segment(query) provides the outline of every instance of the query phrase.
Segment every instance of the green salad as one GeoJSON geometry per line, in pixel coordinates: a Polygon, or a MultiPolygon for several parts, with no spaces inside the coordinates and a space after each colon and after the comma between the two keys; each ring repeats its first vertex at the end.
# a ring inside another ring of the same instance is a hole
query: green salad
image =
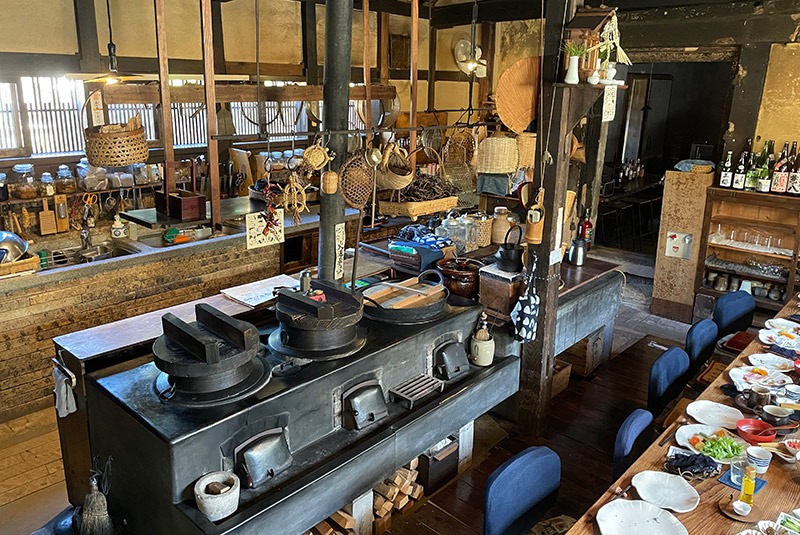
{"type": "Polygon", "coordinates": [[[704,454],[717,460],[723,460],[732,458],[738,456],[744,451],[744,446],[721,430],[710,436],[703,433],[694,436],[690,441],[693,447],[704,454]]]}

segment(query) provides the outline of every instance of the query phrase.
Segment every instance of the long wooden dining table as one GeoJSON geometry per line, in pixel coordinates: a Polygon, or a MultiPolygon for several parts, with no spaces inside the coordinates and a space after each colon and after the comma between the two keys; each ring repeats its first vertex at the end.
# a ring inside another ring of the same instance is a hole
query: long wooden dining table
{"type": "MultiPolygon", "coordinates": [[[[687,528],[689,535],[734,535],[753,527],[760,520],[776,520],[780,512],[789,512],[800,507],[800,463],[789,464],[774,455],[767,472],[758,477],[768,482],[755,496],[755,503],[761,511],[760,517],[748,517],[747,523],[734,520],[723,515],[719,508],[720,501],[729,502],[731,494],[738,498],[739,492],[720,482],[718,476],[690,483],[700,494],[700,504],[689,513],[672,513],[687,528]]],[[[590,508],[566,535],[585,535],[602,533],[594,520],[599,509],[613,498],[618,487],[624,489],[629,486],[634,475],[645,470],[662,471],[669,447],[677,444],[673,438],[660,447],[659,443],[675,430],[675,424],[667,427],[661,435],[590,508]]],[[[765,352],[757,337],[734,360],[704,391],[698,398],[717,402],[731,406],[734,400],[722,392],[721,385],[732,382],[727,371],[738,366],[748,365],[747,357],[752,354],[765,352]]],[[[786,317],[799,311],[797,298],[795,296],[775,317],[786,317]]],[[[634,487],[630,488],[627,499],[639,499],[634,487]]],[[[720,476],[728,470],[728,465],[723,465],[720,476]]],[[[795,373],[788,374],[796,378],[795,373]]],[[[694,422],[684,414],[690,422],[694,422]]]]}

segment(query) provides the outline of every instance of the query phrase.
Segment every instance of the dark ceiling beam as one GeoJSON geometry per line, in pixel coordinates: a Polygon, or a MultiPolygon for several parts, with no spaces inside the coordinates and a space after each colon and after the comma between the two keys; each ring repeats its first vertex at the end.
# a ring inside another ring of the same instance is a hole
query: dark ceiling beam
{"type": "Polygon", "coordinates": [[[595,0],[586,1],[586,6],[597,7],[603,4],[609,7],[617,7],[620,11],[670,7],[692,6],[714,4],[729,4],[731,0],[607,0],[603,1],[595,0]]]}
{"type": "MultiPolygon", "coordinates": [[[[379,12],[405,16],[410,17],[411,13],[410,4],[396,0],[370,0],[369,5],[369,10],[373,12],[379,12]]],[[[323,5],[327,2],[324,0],[298,0],[296,1],[314,3],[319,5],[323,5]]],[[[362,0],[354,0],[353,5],[353,9],[362,9],[362,0]]],[[[427,15],[423,13],[422,7],[427,4],[420,2],[420,18],[427,19],[427,15]]]]}
{"type": "Polygon", "coordinates": [[[80,61],[80,70],[86,72],[99,72],[108,70],[108,63],[107,58],[104,63],[100,53],[95,5],[94,0],[74,0],[75,20],[78,42],[80,61]]]}
{"type": "MultiPolygon", "coordinates": [[[[535,19],[541,18],[541,0],[483,0],[478,3],[478,22],[496,22],[535,19]]],[[[438,29],[471,24],[472,17],[472,2],[457,4],[439,7],[434,7],[431,24],[438,29]]]]}
{"type": "Polygon", "coordinates": [[[0,52],[0,76],[16,75],[31,76],[57,76],[61,74],[81,72],[80,61],[80,56],[76,54],[41,54],[6,52],[0,52]]]}
{"type": "Polygon", "coordinates": [[[762,42],[783,43],[796,41],[799,25],[794,19],[798,10],[798,0],[774,0],[770,2],[727,2],[719,4],[689,7],[658,8],[619,12],[619,24],[624,47],[638,48],[657,47],[678,47],[708,45],[732,45],[762,42]]]}

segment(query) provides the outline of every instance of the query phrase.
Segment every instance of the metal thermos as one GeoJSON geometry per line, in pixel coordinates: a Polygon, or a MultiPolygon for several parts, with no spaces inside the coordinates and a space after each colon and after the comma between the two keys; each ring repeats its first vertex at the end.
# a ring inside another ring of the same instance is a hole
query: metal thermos
{"type": "Polygon", "coordinates": [[[581,266],[585,263],[587,248],[586,240],[583,238],[575,238],[572,242],[568,255],[568,259],[570,263],[576,266],[581,266]]]}

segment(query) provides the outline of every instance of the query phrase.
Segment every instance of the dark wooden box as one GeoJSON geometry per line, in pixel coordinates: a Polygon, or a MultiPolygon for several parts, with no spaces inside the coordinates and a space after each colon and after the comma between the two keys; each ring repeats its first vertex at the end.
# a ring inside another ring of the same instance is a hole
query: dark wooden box
{"type": "Polygon", "coordinates": [[[496,312],[498,316],[503,317],[510,315],[520,296],[524,292],[525,282],[522,274],[511,274],[499,275],[484,268],[480,272],[480,283],[479,302],[488,309],[487,313],[496,312]]]}
{"type": "Polygon", "coordinates": [[[458,451],[459,447],[457,439],[434,455],[423,454],[419,456],[419,463],[418,467],[419,477],[418,482],[424,486],[426,495],[430,495],[434,492],[442,487],[458,475],[458,462],[459,458],[458,451]]]}
{"type": "Polygon", "coordinates": [[[167,196],[162,192],[155,192],[156,211],[160,213],[181,221],[189,221],[206,219],[206,196],[185,190],[176,190],[167,196]],[[167,213],[167,202],[169,210],[167,213]]]}

